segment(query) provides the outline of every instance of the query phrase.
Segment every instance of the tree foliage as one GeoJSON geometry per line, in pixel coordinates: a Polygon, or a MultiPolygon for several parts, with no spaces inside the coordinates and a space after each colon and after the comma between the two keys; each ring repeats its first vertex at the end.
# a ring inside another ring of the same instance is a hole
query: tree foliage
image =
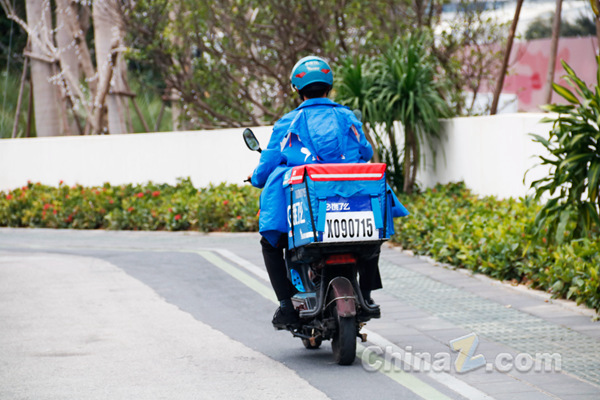
{"type": "Polygon", "coordinates": [[[438,29],[436,36],[436,41],[432,43],[432,49],[435,56],[439,61],[446,79],[452,88],[450,102],[456,115],[475,115],[475,99],[480,92],[494,87],[502,64],[504,49],[508,34],[508,23],[500,23],[485,13],[481,7],[474,6],[473,2],[461,0],[457,6],[459,11],[454,18],[441,24],[442,29],[438,29]],[[466,92],[470,94],[470,100],[465,96],[466,92]]]}
{"type": "Polygon", "coordinates": [[[149,0],[136,3],[126,14],[133,47],[139,50],[132,54],[141,62],[148,61],[161,72],[168,88],[173,90],[187,107],[185,115],[193,126],[207,127],[256,125],[275,121],[297,103],[290,95],[289,74],[296,61],[307,54],[318,54],[335,62],[339,54],[356,49],[364,38],[354,22],[350,25],[348,19],[366,10],[359,2],[306,0],[295,2],[244,0],[234,1],[149,0]]]}
{"type": "MultiPolygon", "coordinates": [[[[596,26],[593,18],[583,15],[582,15],[573,22],[566,20],[561,20],[560,37],[566,37],[589,36],[596,35],[596,26]]],[[[552,36],[552,25],[555,15],[553,12],[548,15],[540,16],[534,19],[528,27],[525,33],[525,38],[528,40],[548,38],[552,36]]]]}
{"type": "MultiPolygon", "coordinates": [[[[0,18],[0,32],[3,32],[0,36],[0,66],[5,68],[10,61],[9,69],[22,65],[23,59],[23,50],[27,42],[27,34],[13,21],[7,18],[0,18]]],[[[25,14],[25,2],[15,2],[15,8],[20,16],[25,14]]]]}
{"type": "MultiPolygon", "coordinates": [[[[176,101],[185,106],[184,117],[190,126],[203,128],[254,125],[271,123],[300,102],[290,94],[289,74],[297,59],[310,54],[323,56],[334,64],[348,57],[366,57],[378,54],[397,38],[411,31],[433,32],[439,22],[443,1],[392,2],[379,0],[364,2],[353,0],[303,0],[295,2],[282,2],[275,0],[228,0],[217,2],[205,0],[146,0],[137,2],[125,12],[132,50],[129,55],[137,61],[160,72],[168,92],[176,101]]],[[[442,73],[459,89],[479,90],[482,82],[494,76],[493,60],[498,51],[492,49],[490,58],[480,48],[502,37],[497,24],[487,21],[475,27],[479,12],[466,9],[449,28],[448,32],[439,43],[431,41],[427,44],[440,61],[442,73]]],[[[453,102],[459,112],[465,107],[458,95],[453,102]]]]}
{"type": "MultiPolygon", "coordinates": [[[[484,18],[480,9],[462,6],[453,21],[440,23],[443,0],[398,1],[374,0],[367,2],[356,0],[300,0],[292,3],[273,0],[138,0],[134,1],[106,0],[97,4],[114,4],[111,21],[128,32],[126,40],[113,49],[126,56],[130,68],[141,70],[144,76],[152,76],[152,84],[156,90],[163,91],[165,100],[181,113],[181,125],[185,128],[209,128],[270,124],[299,103],[289,88],[289,72],[299,58],[311,54],[323,56],[334,64],[348,57],[369,57],[379,54],[397,38],[412,32],[438,33],[438,39],[427,44],[440,63],[439,74],[451,82],[457,95],[450,101],[457,113],[469,113],[469,106],[460,93],[467,90],[477,93],[487,80],[494,79],[497,54],[501,47],[491,48],[489,43],[503,40],[502,26],[484,18]]],[[[90,10],[96,10],[93,2],[79,0],[38,0],[56,6],[67,2],[79,17],[68,21],[74,32],[74,45],[88,68],[83,69],[84,84],[78,86],[63,69],[57,77],[70,113],[69,121],[79,120],[84,131],[105,132],[103,103],[96,101],[104,92],[95,89],[102,77],[93,53],[96,41],[111,41],[110,37],[95,38],[95,25],[90,23],[90,10]]],[[[106,98],[130,94],[129,89],[111,87],[106,98]]],[[[8,11],[11,0],[0,0],[10,18],[23,14],[18,2],[12,17],[8,11]]],[[[53,61],[60,57],[60,50],[50,45],[45,55],[53,61]]]]}

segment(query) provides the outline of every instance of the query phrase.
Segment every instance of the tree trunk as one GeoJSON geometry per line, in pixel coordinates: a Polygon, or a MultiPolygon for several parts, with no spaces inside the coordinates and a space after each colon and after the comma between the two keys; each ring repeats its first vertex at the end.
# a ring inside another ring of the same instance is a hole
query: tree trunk
{"type": "Polygon", "coordinates": [[[414,164],[415,162],[415,155],[412,150],[415,148],[415,141],[414,132],[409,126],[404,126],[405,143],[404,146],[404,184],[403,191],[408,194],[411,194],[414,186],[413,175],[413,168],[416,168],[414,164]]]}
{"type": "MultiPolygon", "coordinates": [[[[53,136],[59,136],[62,132],[59,98],[57,88],[51,81],[53,74],[53,67],[52,63],[36,58],[32,57],[30,61],[31,63],[31,80],[33,84],[33,90],[35,118],[37,137],[53,136]]],[[[43,0],[26,0],[26,11],[28,24],[34,37],[30,38],[32,54],[39,57],[44,58],[46,55],[42,46],[42,43],[52,42],[52,32],[50,2],[43,0]]]]}
{"type": "Polygon", "coordinates": [[[600,54],[600,0],[590,0],[590,1],[595,18],[596,32],[598,51],[597,55],[598,54],[600,54]]]}
{"type": "Polygon", "coordinates": [[[75,79],[79,81],[80,75],[80,71],[79,62],[74,43],[75,39],[70,19],[79,17],[76,15],[72,15],[72,9],[70,5],[71,0],[55,0],[56,4],[56,19],[57,23],[56,40],[58,52],[59,52],[61,68],[63,70],[68,69],[75,79]]]}
{"type": "Polygon", "coordinates": [[[556,9],[554,19],[551,43],[550,55],[548,65],[547,84],[545,88],[545,95],[544,93],[545,104],[550,104],[551,102],[553,90],[552,89],[552,85],[554,81],[554,77],[558,44],[560,34],[561,20],[562,0],[556,0],[556,9]]]}
{"type": "MultiPolygon", "coordinates": [[[[60,64],[60,69],[62,73],[70,73],[75,82],[79,82],[81,74],[79,61],[75,45],[75,36],[73,32],[73,26],[72,19],[76,19],[79,15],[73,15],[73,10],[70,5],[71,0],[55,0],[56,8],[55,12],[57,24],[55,35],[60,64]]],[[[66,104],[72,104],[65,94],[61,106],[64,114],[63,119],[63,123],[65,127],[64,135],[70,135],[75,134],[78,130],[75,114],[70,120],[67,120],[67,108],[73,109],[66,104]]]]}
{"type": "Polygon", "coordinates": [[[22,104],[23,92],[24,92],[25,82],[27,78],[27,73],[29,58],[25,57],[22,74],[21,77],[20,86],[17,103],[16,108],[16,112],[14,121],[12,134],[11,137],[16,139],[17,135],[19,122],[22,104]]]}
{"type": "Polygon", "coordinates": [[[597,17],[595,20],[596,27],[597,45],[598,49],[598,53],[596,54],[600,54],[600,17],[597,17]]]}
{"type": "Polygon", "coordinates": [[[100,77],[111,75],[110,87],[106,101],[108,116],[108,132],[101,133],[120,134],[127,132],[125,110],[127,100],[118,94],[125,92],[124,80],[126,79],[126,68],[124,59],[121,53],[117,56],[114,64],[110,62],[112,48],[115,41],[122,44],[124,34],[121,28],[122,24],[121,13],[118,4],[115,0],[105,0],[101,1],[95,1],[92,9],[97,65],[97,70],[100,77]],[[112,68],[112,72],[107,70],[112,68]]]}
{"type": "Polygon", "coordinates": [[[184,131],[181,113],[181,101],[178,92],[174,89],[172,89],[168,92],[171,104],[171,108],[173,131],[184,131]]]}
{"type": "Polygon", "coordinates": [[[496,114],[500,95],[502,91],[504,79],[506,73],[511,52],[514,38],[516,31],[522,4],[523,4],[523,0],[517,0],[515,15],[510,29],[507,43],[507,47],[504,58],[501,70],[494,93],[494,95],[490,113],[492,115],[496,114]]]}

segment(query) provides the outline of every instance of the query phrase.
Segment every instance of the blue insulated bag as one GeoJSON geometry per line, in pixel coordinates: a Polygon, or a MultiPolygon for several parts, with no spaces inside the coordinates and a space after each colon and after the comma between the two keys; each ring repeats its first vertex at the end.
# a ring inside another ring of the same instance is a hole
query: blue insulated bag
{"type": "Polygon", "coordinates": [[[392,207],[393,200],[390,195],[386,195],[388,188],[385,182],[385,174],[386,164],[378,163],[366,164],[362,163],[348,164],[311,164],[291,168],[284,177],[285,196],[287,203],[288,240],[290,249],[317,242],[330,243],[364,243],[388,239],[394,233],[392,207]]]}

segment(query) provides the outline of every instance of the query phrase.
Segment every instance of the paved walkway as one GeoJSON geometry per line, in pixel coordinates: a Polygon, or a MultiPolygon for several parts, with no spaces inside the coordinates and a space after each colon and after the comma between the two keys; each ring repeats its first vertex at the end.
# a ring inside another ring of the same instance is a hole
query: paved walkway
{"type": "MultiPolygon", "coordinates": [[[[475,276],[465,271],[459,271],[395,250],[387,250],[382,254],[381,267],[385,289],[373,297],[382,305],[383,319],[369,323],[369,327],[409,353],[426,353],[435,360],[435,354],[451,352],[453,364],[458,354],[450,350],[450,341],[474,333],[479,340],[479,345],[471,356],[482,354],[485,358],[485,366],[459,374],[461,379],[498,399],[600,399],[600,322],[594,321],[595,312],[562,300],[552,300],[544,293],[498,282],[482,276],[475,276]]],[[[454,364],[451,373],[456,373],[454,364]]]]}

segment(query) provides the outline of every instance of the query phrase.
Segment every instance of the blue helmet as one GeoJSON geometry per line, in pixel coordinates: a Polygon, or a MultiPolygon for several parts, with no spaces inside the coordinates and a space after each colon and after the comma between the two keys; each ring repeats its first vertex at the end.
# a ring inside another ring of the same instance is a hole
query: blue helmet
{"type": "Polygon", "coordinates": [[[318,82],[325,83],[331,86],[333,85],[333,72],[327,62],[321,58],[316,56],[307,56],[298,61],[293,68],[290,76],[292,88],[299,91],[310,84],[318,82]]]}

